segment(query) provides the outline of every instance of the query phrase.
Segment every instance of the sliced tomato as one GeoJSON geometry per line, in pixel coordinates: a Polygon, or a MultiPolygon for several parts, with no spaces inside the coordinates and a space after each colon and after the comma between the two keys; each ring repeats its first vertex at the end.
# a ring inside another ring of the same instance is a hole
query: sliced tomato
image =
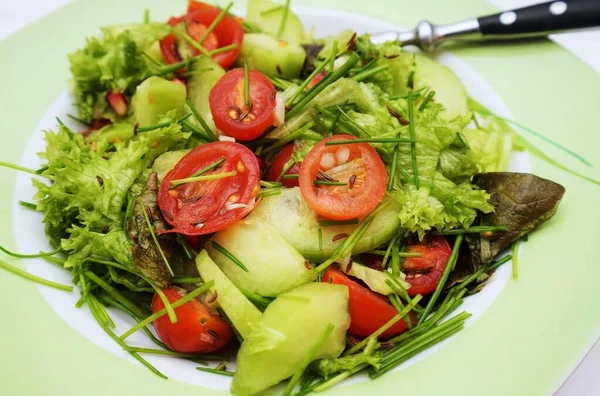
{"type": "Polygon", "coordinates": [[[209,95],[209,102],[212,115],[216,126],[227,135],[237,139],[246,141],[254,139],[262,135],[273,122],[276,102],[276,91],[270,80],[263,74],[254,70],[249,70],[248,76],[249,80],[249,105],[246,105],[244,92],[245,78],[244,69],[239,68],[231,70],[224,75],[212,89],[209,95]]]}
{"type": "Polygon", "coordinates": [[[325,72],[320,72],[308,83],[307,88],[307,90],[309,90],[322,80],[322,79],[326,77],[327,73],[325,72]]]}
{"type": "Polygon", "coordinates": [[[127,115],[128,111],[128,106],[127,101],[123,93],[114,92],[112,90],[107,93],[106,99],[109,104],[113,110],[119,117],[123,117],[127,115]]]}
{"type": "MultiPolygon", "coordinates": [[[[289,162],[292,158],[294,148],[294,144],[291,143],[283,147],[281,151],[275,158],[269,167],[265,175],[265,180],[281,182],[286,187],[294,187],[299,186],[298,179],[286,179],[282,177],[284,169],[288,166],[289,162]]],[[[295,163],[284,173],[288,175],[298,175],[300,166],[295,163]]]]}
{"type": "Polygon", "coordinates": [[[350,135],[335,135],[324,139],[315,146],[304,159],[300,167],[299,178],[299,184],[303,195],[309,206],[319,214],[324,217],[335,220],[347,220],[363,216],[371,212],[381,201],[385,193],[387,180],[387,174],[383,162],[372,146],[366,143],[359,143],[339,145],[326,145],[326,142],[356,139],[350,135]],[[319,180],[326,182],[341,182],[346,184],[339,186],[314,184],[319,180]]]}
{"type": "Polygon", "coordinates": [[[409,244],[406,248],[407,252],[422,253],[422,257],[416,257],[406,258],[401,269],[406,275],[406,280],[411,286],[407,291],[410,296],[414,296],[418,294],[425,295],[431,294],[435,290],[451,254],[451,248],[445,237],[429,235],[421,242],[414,244],[409,244]]]}
{"type": "MultiPolygon", "coordinates": [[[[219,350],[229,342],[233,335],[233,329],[220,315],[211,313],[208,307],[197,300],[194,299],[174,309],[177,319],[177,323],[171,323],[168,315],[163,315],[154,321],[154,326],[160,338],[171,350],[182,353],[207,353],[219,350]]],[[[173,303],[184,297],[187,293],[184,289],[176,288],[162,289],[169,302],[173,303]]],[[[163,302],[159,296],[155,294],[152,304],[153,314],[165,308],[163,302]]]]}
{"type": "Polygon", "coordinates": [[[80,133],[85,137],[87,137],[93,132],[99,130],[106,126],[111,124],[111,121],[107,119],[94,119],[89,127],[80,133]]]}
{"type": "MultiPolygon", "coordinates": [[[[344,285],[348,287],[349,293],[349,306],[351,321],[349,329],[349,333],[359,337],[366,337],[370,335],[381,327],[399,313],[388,301],[385,297],[372,291],[347,277],[344,273],[333,267],[329,267],[323,276],[322,282],[344,285]]],[[[381,339],[387,339],[403,333],[407,330],[407,324],[402,318],[380,336],[381,339]]],[[[412,322],[416,324],[416,316],[410,311],[409,316],[412,322]]]]}
{"type": "Polygon", "coordinates": [[[256,195],[260,190],[260,171],[256,157],[246,146],[233,142],[222,141],[200,145],[183,157],[165,177],[160,186],[158,203],[166,221],[175,228],[164,232],[175,232],[187,235],[202,235],[220,231],[244,216],[254,208],[256,195]],[[191,177],[200,171],[221,160],[222,164],[215,169],[205,172],[204,176],[235,172],[234,176],[202,181],[189,182],[173,188],[172,181],[191,177]]]}
{"type": "MultiPolygon", "coordinates": [[[[244,31],[241,25],[235,18],[230,15],[225,15],[203,42],[202,46],[209,51],[219,48],[229,46],[233,44],[238,45],[234,49],[214,55],[213,59],[224,68],[229,68],[235,61],[239,55],[243,41],[244,31]]],[[[188,8],[188,13],[183,16],[170,19],[168,23],[173,27],[182,22],[188,23],[187,33],[193,38],[197,40],[203,35],[206,30],[222,11],[211,5],[200,2],[190,1],[188,8]]],[[[175,36],[171,33],[160,41],[161,51],[166,62],[170,64],[176,63],[182,60],[177,51],[175,36]]],[[[192,46],[190,48],[193,54],[199,54],[198,49],[192,46]]]]}

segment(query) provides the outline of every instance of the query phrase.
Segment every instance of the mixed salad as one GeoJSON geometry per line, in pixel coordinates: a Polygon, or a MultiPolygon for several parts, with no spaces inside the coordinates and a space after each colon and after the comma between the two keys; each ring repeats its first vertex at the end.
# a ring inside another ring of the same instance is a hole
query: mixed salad
{"type": "MultiPolygon", "coordinates": [[[[565,188],[535,175],[505,172],[516,135],[507,124],[467,96],[464,86],[450,70],[420,54],[403,50],[397,41],[374,46],[369,37],[347,29],[323,40],[311,37],[288,6],[264,0],[250,0],[245,19],[231,14],[230,10],[191,0],[186,14],[163,23],[150,22],[147,13],[144,23],[104,27],[100,38],[88,38],[85,47],[69,55],[77,116],[86,129],[79,134],[60,123],[56,131],[46,131],[45,166],[37,171],[35,204],[23,204],[43,213],[46,233],[56,252],[39,254],[69,270],[81,292],[78,308],[86,304],[105,331],[138,360],[162,377],[142,356],[146,353],[170,354],[201,363],[200,370],[232,376],[231,392],[242,395],[257,394],[287,379],[284,395],[321,391],[361,371],[376,379],[411,357],[461,330],[470,314],[459,309],[464,297],[481,290],[495,270],[512,257],[502,253],[555,213],[565,188]],[[123,311],[133,318],[131,330],[118,336],[106,306],[123,311]],[[145,349],[126,344],[127,337],[141,329],[161,348],[145,349]]],[[[14,270],[46,286],[73,289],[14,270]]]]}

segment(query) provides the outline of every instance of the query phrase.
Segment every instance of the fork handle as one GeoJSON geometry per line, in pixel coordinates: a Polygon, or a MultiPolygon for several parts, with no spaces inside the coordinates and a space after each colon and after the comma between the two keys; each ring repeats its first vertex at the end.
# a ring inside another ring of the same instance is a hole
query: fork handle
{"type": "Polygon", "coordinates": [[[600,25],[600,0],[563,0],[548,2],[477,18],[481,34],[485,37],[504,38],[529,36],[534,35],[544,35],[565,30],[588,28],[600,25]]]}

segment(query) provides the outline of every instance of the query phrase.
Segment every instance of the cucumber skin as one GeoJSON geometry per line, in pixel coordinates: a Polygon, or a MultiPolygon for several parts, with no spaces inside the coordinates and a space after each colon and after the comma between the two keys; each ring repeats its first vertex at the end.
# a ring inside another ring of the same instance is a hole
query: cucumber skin
{"type": "Polygon", "coordinates": [[[251,395],[262,391],[293,375],[309,352],[323,335],[328,325],[333,324],[334,330],[314,356],[314,360],[327,357],[338,357],[345,347],[346,332],[350,323],[348,290],[346,286],[326,283],[309,283],[281,295],[267,307],[257,328],[244,342],[238,353],[236,370],[231,387],[232,393],[238,395],[251,395]]]}
{"type": "Polygon", "coordinates": [[[139,127],[151,126],[157,124],[161,116],[172,110],[176,110],[175,117],[180,117],[184,115],[184,111],[186,94],[186,89],[181,84],[153,76],[145,80],[136,88],[136,92],[132,99],[132,105],[137,123],[139,127]]]}

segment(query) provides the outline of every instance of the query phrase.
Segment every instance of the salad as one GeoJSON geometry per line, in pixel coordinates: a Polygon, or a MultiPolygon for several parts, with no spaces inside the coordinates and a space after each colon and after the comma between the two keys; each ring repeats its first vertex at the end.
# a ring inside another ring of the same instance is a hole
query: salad
{"type": "MultiPolygon", "coordinates": [[[[232,377],[231,392],[240,395],[256,395],[285,380],[285,395],[322,391],[361,371],[374,379],[461,330],[470,314],[460,309],[463,299],[484,287],[497,268],[513,258],[513,278],[517,277],[515,247],[528,233],[555,213],[565,190],[558,184],[531,174],[506,172],[513,146],[524,141],[501,119],[467,96],[464,86],[450,70],[423,55],[402,49],[398,41],[375,45],[368,36],[346,29],[331,37],[313,38],[288,6],[265,0],[250,0],[245,19],[229,13],[233,4],[223,8],[191,0],[184,15],[153,23],[146,12],[144,23],[104,27],[99,38],[88,38],[84,47],[69,55],[74,101],[83,131],[73,131],[61,122],[55,131],[46,131],[45,166],[34,172],[35,202],[22,204],[43,213],[46,234],[55,251],[26,257],[43,257],[69,270],[81,294],[77,307],[87,305],[101,327],[131,355],[159,376],[165,376],[144,359],[143,354],[170,354],[202,364],[197,369],[232,377]],[[123,334],[116,334],[107,306],[132,316],[132,328],[123,334]],[[148,349],[126,344],[128,336],[143,330],[160,348],[148,349]]],[[[5,268],[44,285],[70,291],[74,288],[42,279],[1,262],[5,268]]]]}

